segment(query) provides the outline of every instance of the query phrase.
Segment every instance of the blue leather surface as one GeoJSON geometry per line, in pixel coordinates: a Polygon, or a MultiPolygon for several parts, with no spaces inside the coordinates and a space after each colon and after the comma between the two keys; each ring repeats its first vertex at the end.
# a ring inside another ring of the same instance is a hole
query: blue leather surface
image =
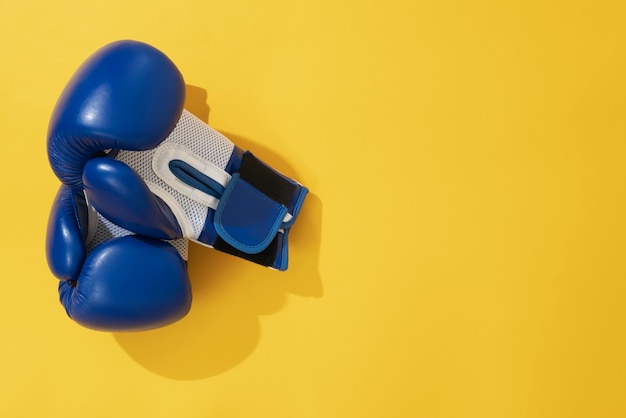
{"type": "Polygon", "coordinates": [[[59,284],[60,299],[68,314],[74,321],[88,328],[107,331],[135,331],[160,327],[176,321],[185,316],[191,305],[191,291],[185,263],[174,247],[165,242],[131,235],[111,240],[99,245],[88,255],[77,281],[64,281],[59,284]]]}
{"type": "Polygon", "coordinates": [[[78,221],[78,216],[71,189],[66,186],[61,186],[53,203],[48,222],[46,241],[46,255],[49,267],[53,274],[61,280],[73,280],[77,278],[86,256],[85,235],[78,221]]]}
{"type": "Polygon", "coordinates": [[[161,239],[173,239],[182,237],[182,232],[174,215],[169,207],[157,196],[152,193],[143,180],[135,171],[124,163],[107,157],[100,157],[89,160],[85,165],[83,176],[83,183],[85,192],[91,204],[104,216],[124,228],[139,234],[161,239]]]}
{"type": "Polygon", "coordinates": [[[116,148],[131,150],[143,150],[153,148],[171,132],[181,115],[185,97],[185,85],[182,75],[168,57],[153,47],[136,41],[119,41],[104,47],[92,55],[77,71],[66,86],[57,103],[50,122],[48,134],[48,155],[53,170],[62,182],[74,188],[80,188],[83,168],[86,161],[105,149],[116,148]]]}

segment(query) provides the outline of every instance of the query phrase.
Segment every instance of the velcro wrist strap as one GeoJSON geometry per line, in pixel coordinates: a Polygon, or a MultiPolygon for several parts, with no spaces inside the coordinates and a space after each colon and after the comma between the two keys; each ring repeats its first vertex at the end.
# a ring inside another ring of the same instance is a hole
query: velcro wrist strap
{"type": "Polygon", "coordinates": [[[288,229],[295,220],[307,192],[306,188],[271,168],[247,151],[242,154],[241,162],[220,199],[214,219],[214,226],[219,236],[228,244],[238,250],[248,254],[256,254],[266,249],[273,241],[280,229],[288,229]]]}
{"type": "Polygon", "coordinates": [[[226,243],[247,254],[256,254],[268,247],[280,229],[287,214],[287,207],[269,197],[246,181],[242,179],[239,173],[234,173],[226,189],[220,199],[214,218],[214,225],[218,234],[226,243]]]}

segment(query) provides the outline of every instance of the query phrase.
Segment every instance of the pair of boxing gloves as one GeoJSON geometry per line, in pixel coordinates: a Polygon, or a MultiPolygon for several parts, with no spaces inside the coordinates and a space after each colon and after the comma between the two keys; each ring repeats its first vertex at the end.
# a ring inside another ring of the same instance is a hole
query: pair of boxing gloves
{"type": "Polygon", "coordinates": [[[186,266],[188,239],[276,270],[286,270],[288,261],[288,234],[297,218],[308,190],[303,185],[273,169],[251,153],[242,149],[184,109],[185,83],[181,73],[166,55],[147,44],[133,41],[121,41],[106,46],[95,53],[78,69],[64,90],[53,111],[48,134],[48,155],[52,169],[62,183],[51,210],[47,234],[47,258],[51,271],[59,280],[60,299],[69,316],[81,325],[98,330],[117,331],[145,330],[170,324],[185,316],[191,305],[191,290],[186,266]]]}

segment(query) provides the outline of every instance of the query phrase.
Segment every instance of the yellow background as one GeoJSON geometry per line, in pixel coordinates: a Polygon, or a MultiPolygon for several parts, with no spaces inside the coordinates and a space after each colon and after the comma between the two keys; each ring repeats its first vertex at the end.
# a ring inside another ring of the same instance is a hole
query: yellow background
{"type": "Polygon", "coordinates": [[[7,417],[569,417],[626,417],[626,141],[626,3],[622,1],[371,0],[270,1],[14,1],[2,0],[0,11],[0,127],[2,134],[0,241],[1,273],[0,416],[7,417]],[[48,166],[45,148],[47,122],[59,93],[77,66],[101,45],[123,38],[143,40],[167,52],[186,77],[189,109],[241,145],[308,186],[312,192],[292,233],[290,270],[283,275],[194,245],[189,258],[195,305],[186,319],[169,327],[144,333],[112,334],[82,329],[65,316],[45,260],[44,243],[48,212],[59,183],[48,166]]]}

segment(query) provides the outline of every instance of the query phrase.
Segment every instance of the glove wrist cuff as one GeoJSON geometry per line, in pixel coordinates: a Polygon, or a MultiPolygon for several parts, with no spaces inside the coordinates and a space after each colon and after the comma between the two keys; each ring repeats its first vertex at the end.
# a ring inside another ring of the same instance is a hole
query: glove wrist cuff
{"type": "MultiPolygon", "coordinates": [[[[295,181],[281,174],[264,163],[249,152],[242,152],[238,172],[234,173],[220,198],[213,221],[217,233],[224,241],[238,250],[250,254],[256,254],[266,249],[280,231],[290,228],[300,211],[307,189],[295,181]]],[[[234,155],[240,154],[237,150],[234,155]]]]}
{"type": "Polygon", "coordinates": [[[268,166],[249,152],[235,148],[230,165],[238,170],[232,176],[220,200],[211,222],[219,238],[215,243],[215,248],[231,253],[266,266],[282,270],[287,268],[288,257],[286,240],[289,231],[299,212],[308,191],[305,187],[268,166]]]}

